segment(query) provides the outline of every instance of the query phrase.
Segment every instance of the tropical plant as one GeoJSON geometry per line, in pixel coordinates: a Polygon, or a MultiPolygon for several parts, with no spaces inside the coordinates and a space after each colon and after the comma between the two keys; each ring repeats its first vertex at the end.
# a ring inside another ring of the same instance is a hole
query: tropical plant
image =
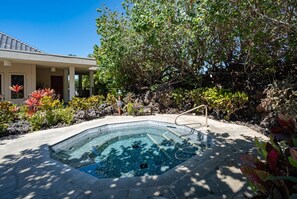
{"type": "Polygon", "coordinates": [[[203,99],[203,94],[206,89],[207,88],[199,88],[191,90],[188,90],[179,88],[172,91],[171,96],[172,97],[174,101],[176,106],[181,110],[186,110],[192,107],[199,106],[197,105],[205,104],[204,97],[203,99]]]}
{"type": "Polygon", "coordinates": [[[69,106],[75,110],[83,110],[85,111],[91,108],[91,104],[86,98],[74,97],[73,96],[72,100],[71,100],[68,102],[69,106]]]}
{"type": "Polygon", "coordinates": [[[176,106],[181,110],[183,110],[185,106],[185,102],[187,98],[188,91],[183,89],[176,89],[172,91],[171,96],[173,98],[173,102],[174,101],[176,106]]]}
{"type": "Polygon", "coordinates": [[[54,110],[54,114],[57,119],[58,123],[63,123],[69,125],[73,123],[74,117],[74,111],[71,107],[68,107],[64,108],[59,108],[54,110]]]}
{"type": "Polygon", "coordinates": [[[7,132],[8,124],[6,123],[0,123],[0,135],[7,132]]]}
{"type": "Polygon", "coordinates": [[[265,142],[261,142],[255,137],[255,144],[262,158],[260,159],[254,155],[248,154],[242,156],[241,159],[242,165],[241,170],[250,183],[250,186],[256,194],[255,198],[280,198],[289,199],[297,197],[297,149],[296,151],[297,143],[297,139],[296,122],[292,119],[284,119],[278,118],[278,126],[271,129],[270,140],[265,142]]]}
{"type": "Polygon", "coordinates": [[[203,98],[204,91],[208,88],[197,88],[193,90],[190,90],[187,96],[187,98],[189,98],[193,104],[193,106],[197,106],[205,103],[204,99],[203,98]]]}
{"type": "Polygon", "coordinates": [[[5,102],[0,102],[0,134],[3,133],[5,133],[7,129],[9,123],[14,120],[16,116],[15,111],[13,111],[14,107],[14,106],[11,102],[7,101],[3,101],[5,102]]]}
{"type": "Polygon", "coordinates": [[[127,104],[127,111],[128,115],[134,115],[133,102],[132,104],[131,102],[127,104]]]}
{"type": "Polygon", "coordinates": [[[9,87],[11,91],[15,93],[17,99],[20,97],[19,94],[23,89],[23,86],[21,85],[15,84],[17,85],[9,86],[9,87]]]}
{"type": "Polygon", "coordinates": [[[105,97],[102,95],[93,95],[91,96],[86,99],[90,107],[88,108],[95,108],[97,109],[100,105],[104,103],[105,97]]]}
{"type": "Polygon", "coordinates": [[[181,110],[186,110],[193,107],[203,104],[207,105],[211,110],[218,112],[222,112],[227,120],[229,120],[230,116],[238,110],[243,108],[248,100],[247,94],[237,91],[238,92],[233,92],[227,89],[218,88],[214,87],[212,88],[199,88],[191,90],[175,89],[171,94],[176,106],[181,110]]]}
{"type": "Polygon", "coordinates": [[[205,90],[203,93],[203,98],[209,107],[215,110],[222,111],[225,115],[225,119],[229,120],[230,116],[236,111],[243,108],[245,104],[248,100],[248,98],[247,94],[237,91],[239,92],[233,92],[229,90],[215,87],[214,88],[210,88],[205,90]]]}
{"type": "Polygon", "coordinates": [[[61,101],[57,99],[55,99],[51,96],[45,96],[41,98],[40,101],[39,109],[44,111],[49,112],[52,110],[56,109],[64,107],[63,106],[63,105],[61,101]]]}
{"type": "Polygon", "coordinates": [[[15,115],[17,107],[10,102],[8,101],[2,101],[4,102],[0,102],[0,122],[10,122],[15,119],[16,115],[15,115]]]}
{"type": "Polygon", "coordinates": [[[39,89],[32,92],[29,97],[25,102],[25,104],[28,108],[28,114],[29,116],[36,112],[41,106],[42,105],[41,100],[44,97],[51,97],[53,99],[57,98],[54,90],[49,88],[44,88],[46,89],[39,89]]]}
{"type": "Polygon", "coordinates": [[[81,111],[85,112],[82,114],[84,114],[83,118],[88,120],[92,118],[93,117],[88,114],[89,109],[90,110],[98,110],[100,105],[104,102],[104,96],[100,95],[95,95],[97,96],[92,96],[87,98],[83,98],[75,97],[70,101],[69,102],[69,106],[75,111],[81,111]]]}
{"type": "Polygon", "coordinates": [[[115,95],[111,94],[112,93],[108,93],[106,98],[106,102],[107,104],[115,106],[116,104],[117,99],[116,99],[115,95]]]}
{"type": "Polygon", "coordinates": [[[19,119],[22,120],[27,120],[28,116],[32,114],[28,114],[29,110],[28,106],[24,105],[20,106],[19,109],[18,114],[17,114],[19,119]]]}
{"type": "Polygon", "coordinates": [[[36,112],[28,117],[28,120],[30,124],[32,130],[35,131],[40,130],[44,125],[45,127],[46,121],[45,112],[39,111],[36,112]]]}

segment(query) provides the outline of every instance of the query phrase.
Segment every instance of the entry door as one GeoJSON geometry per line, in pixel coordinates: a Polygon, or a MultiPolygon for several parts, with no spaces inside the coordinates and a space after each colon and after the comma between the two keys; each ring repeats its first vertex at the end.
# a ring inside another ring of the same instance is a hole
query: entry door
{"type": "Polygon", "coordinates": [[[60,95],[60,99],[63,99],[63,76],[51,76],[51,88],[54,89],[57,95],[60,95]]]}

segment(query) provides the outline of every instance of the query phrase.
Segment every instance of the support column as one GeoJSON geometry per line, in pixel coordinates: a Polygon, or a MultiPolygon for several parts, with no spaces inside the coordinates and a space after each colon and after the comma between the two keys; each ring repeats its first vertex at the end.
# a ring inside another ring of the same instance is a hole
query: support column
{"type": "Polygon", "coordinates": [[[78,86],[81,91],[82,89],[82,74],[77,75],[79,76],[79,80],[78,78],[79,83],[78,86]]]}
{"type": "Polygon", "coordinates": [[[78,95],[81,96],[82,96],[83,93],[82,88],[82,74],[79,74],[78,77],[78,95]]]}
{"type": "Polygon", "coordinates": [[[68,69],[64,69],[63,80],[63,98],[65,102],[68,102],[69,100],[69,91],[68,87],[69,89],[68,80],[68,69]]]}
{"type": "Polygon", "coordinates": [[[94,71],[90,71],[89,73],[90,85],[90,96],[94,95],[93,94],[94,82],[94,71]]]}
{"type": "Polygon", "coordinates": [[[73,66],[69,67],[69,99],[72,100],[72,99],[75,95],[75,67],[71,67],[73,66]]]}

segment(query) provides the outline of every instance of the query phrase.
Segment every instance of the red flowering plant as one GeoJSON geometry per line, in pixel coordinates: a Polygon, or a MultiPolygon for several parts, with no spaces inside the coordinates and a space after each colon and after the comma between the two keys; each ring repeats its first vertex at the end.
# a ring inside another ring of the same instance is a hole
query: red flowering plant
{"type": "Polygon", "coordinates": [[[281,198],[288,199],[297,197],[297,139],[296,122],[292,119],[281,119],[280,116],[277,120],[279,125],[271,129],[270,140],[266,142],[261,142],[255,137],[255,144],[258,150],[258,152],[262,157],[261,159],[251,154],[246,154],[241,157],[242,167],[241,165],[241,170],[249,182],[252,189],[257,195],[252,198],[281,198]]]}
{"type": "Polygon", "coordinates": [[[9,87],[12,92],[12,98],[14,99],[18,99],[23,97],[23,93],[20,91],[23,91],[23,86],[21,85],[16,84],[16,85],[11,86],[9,87]]]}
{"type": "Polygon", "coordinates": [[[42,105],[41,100],[43,97],[48,96],[54,99],[56,97],[55,92],[54,90],[49,88],[44,88],[46,89],[39,89],[32,92],[29,97],[25,102],[25,104],[28,108],[28,115],[31,115],[35,113],[41,105],[42,105]]]}

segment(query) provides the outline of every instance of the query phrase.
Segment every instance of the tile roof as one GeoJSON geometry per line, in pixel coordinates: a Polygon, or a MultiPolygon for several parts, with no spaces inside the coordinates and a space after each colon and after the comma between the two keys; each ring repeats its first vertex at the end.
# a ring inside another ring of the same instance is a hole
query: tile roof
{"type": "Polygon", "coordinates": [[[32,52],[43,53],[43,52],[29,45],[14,38],[4,33],[0,32],[0,49],[13,50],[19,51],[32,52]]]}

